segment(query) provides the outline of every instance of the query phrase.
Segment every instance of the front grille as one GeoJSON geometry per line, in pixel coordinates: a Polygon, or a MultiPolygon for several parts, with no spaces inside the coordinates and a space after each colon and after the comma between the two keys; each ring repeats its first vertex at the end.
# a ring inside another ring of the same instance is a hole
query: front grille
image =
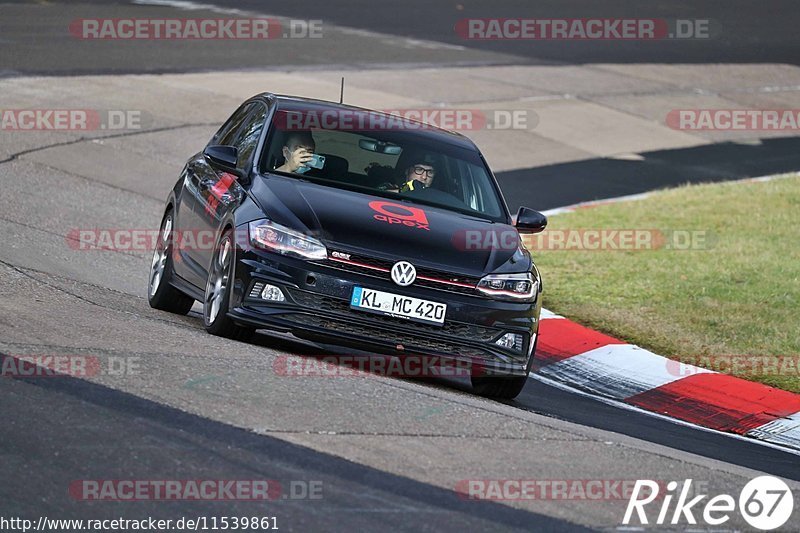
{"type": "Polygon", "coordinates": [[[310,326],[352,335],[371,338],[376,340],[403,346],[406,352],[429,352],[456,356],[473,357],[496,361],[507,362],[509,358],[497,354],[488,349],[464,345],[460,343],[409,332],[396,332],[376,326],[357,324],[347,320],[306,314],[295,314],[285,317],[290,321],[305,326],[310,326]]]}
{"type": "MultiPolygon", "coordinates": [[[[453,275],[453,273],[416,266],[417,278],[414,284],[423,287],[476,296],[484,296],[476,288],[480,278],[468,276],[453,275]]],[[[392,279],[389,273],[395,261],[354,254],[349,254],[350,260],[331,258],[324,262],[329,267],[388,280],[392,279]]]]}
{"type": "Polygon", "coordinates": [[[258,282],[254,283],[248,296],[250,298],[258,298],[260,295],[265,285],[263,282],[258,282]]]}
{"type": "Polygon", "coordinates": [[[491,342],[502,334],[504,330],[489,327],[451,321],[447,321],[441,326],[430,325],[394,317],[355,311],[350,308],[349,301],[306,291],[292,289],[289,292],[292,298],[300,305],[311,309],[352,316],[361,320],[379,325],[393,325],[415,330],[419,332],[434,335],[448,335],[481,342],[491,342]]]}

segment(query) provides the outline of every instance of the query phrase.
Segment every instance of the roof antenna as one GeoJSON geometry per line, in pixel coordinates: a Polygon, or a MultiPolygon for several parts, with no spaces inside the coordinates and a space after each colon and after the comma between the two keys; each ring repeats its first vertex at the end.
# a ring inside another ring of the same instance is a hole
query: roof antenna
{"type": "Polygon", "coordinates": [[[342,104],[343,102],[343,97],[344,89],[345,79],[343,76],[341,79],[340,99],[339,103],[342,104]]]}

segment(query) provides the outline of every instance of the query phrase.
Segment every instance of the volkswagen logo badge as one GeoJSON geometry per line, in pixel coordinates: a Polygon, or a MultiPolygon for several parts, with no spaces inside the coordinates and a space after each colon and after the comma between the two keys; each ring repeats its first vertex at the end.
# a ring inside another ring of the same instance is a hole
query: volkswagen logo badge
{"type": "Polygon", "coordinates": [[[397,285],[404,286],[412,285],[416,278],[416,269],[412,264],[406,261],[399,261],[394,264],[391,270],[391,278],[397,285]]]}

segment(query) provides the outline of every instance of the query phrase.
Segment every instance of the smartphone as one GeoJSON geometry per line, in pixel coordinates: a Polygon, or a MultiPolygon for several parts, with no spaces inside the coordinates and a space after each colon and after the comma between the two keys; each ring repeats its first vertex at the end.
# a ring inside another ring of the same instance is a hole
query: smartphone
{"type": "Polygon", "coordinates": [[[319,170],[323,169],[325,162],[325,156],[318,154],[312,154],[311,159],[304,165],[312,168],[319,169],[319,170]]]}

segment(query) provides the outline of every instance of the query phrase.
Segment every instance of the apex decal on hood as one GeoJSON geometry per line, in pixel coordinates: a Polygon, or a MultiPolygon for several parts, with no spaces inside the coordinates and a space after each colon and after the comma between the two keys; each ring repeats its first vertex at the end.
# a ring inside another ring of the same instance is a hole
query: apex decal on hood
{"type": "Polygon", "coordinates": [[[393,202],[376,200],[369,203],[370,208],[377,212],[373,217],[376,220],[391,224],[402,224],[402,225],[430,231],[429,223],[425,212],[422,208],[411,207],[393,202]]]}

